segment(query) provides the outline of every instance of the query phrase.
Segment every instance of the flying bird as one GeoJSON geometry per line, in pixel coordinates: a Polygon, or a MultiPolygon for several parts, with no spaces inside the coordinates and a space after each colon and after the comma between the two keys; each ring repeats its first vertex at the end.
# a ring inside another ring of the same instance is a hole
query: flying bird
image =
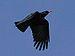
{"type": "Polygon", "coordinates": [[[34,47],[36,47],[37,50],[39,47],[39,50],[43,49],[42,50],[48,49],[48,43],[50,42],[49,31],[49,24],[47,20],[45,19],[45,15],[46,16],[51,12],[53,11],[48,12],[50,11],[45,11],[41,12],[35,11],[37,12],[32,13],[27,16],[22,20],[15,22],[16,27],[22,32],[26,32],[25,31],[30,25],[30,29],[31,27],[33,37],[34,47]]]}

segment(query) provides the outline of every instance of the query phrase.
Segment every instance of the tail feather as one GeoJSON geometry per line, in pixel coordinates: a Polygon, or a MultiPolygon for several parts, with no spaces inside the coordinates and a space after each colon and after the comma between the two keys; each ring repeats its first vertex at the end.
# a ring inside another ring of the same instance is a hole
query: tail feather
{"type": "Polygon", "coordinates": [[[15,22],[15,26],[22,32],[23,32],[27,29],[29,25],[25,22],[21,22],[17,21],[19,22],[15,22]]]}

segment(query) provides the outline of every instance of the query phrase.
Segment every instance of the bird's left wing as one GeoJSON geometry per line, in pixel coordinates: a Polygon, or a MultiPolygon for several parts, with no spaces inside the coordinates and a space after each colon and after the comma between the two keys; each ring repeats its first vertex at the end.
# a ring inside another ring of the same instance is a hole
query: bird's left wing
{"type": "Polygon", "coordinates": [[[49,25],[48,21],[44,19],[44,20],[41,21],[38,26],[33,26],[34,29],[32,30],[34,41],[34,48],[36,45],[36,50],[38,47],[40,51],[43,47],[43,50],[48,48],[48,42],[50,41],[49,36],[49,25]]]}

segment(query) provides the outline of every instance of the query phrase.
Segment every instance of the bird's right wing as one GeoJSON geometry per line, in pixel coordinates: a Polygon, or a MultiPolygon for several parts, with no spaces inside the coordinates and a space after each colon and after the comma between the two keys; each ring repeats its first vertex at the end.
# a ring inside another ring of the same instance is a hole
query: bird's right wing
{"type": "Polygon", "coordinates": [[[39,13],[37,10],[36,12],[32,13],[27,16],[22,20],[21,21],[23,22],[28,21],[33,18],[33,17],[39,13]]]}
{"type": "Polygon", "coordinates": [[[31,19],[38,13],[40,12],[37,11],[35,12],[30,14],[22,20],[20,21],[15,22],[16,27],[22,32],[24,32],[28,27],[30,23],[30,19],[31,19]]]}

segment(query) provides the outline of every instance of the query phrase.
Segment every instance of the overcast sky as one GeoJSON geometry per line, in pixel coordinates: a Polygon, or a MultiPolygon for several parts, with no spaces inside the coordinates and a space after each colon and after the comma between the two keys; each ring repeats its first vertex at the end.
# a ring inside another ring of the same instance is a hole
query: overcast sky
{"type": "Polygon", "coordinates": [[[73,0],[0,0],[0,56],[75,56],[75,1],[73,0]],[[49,48],[47,50],[43,51],[36,50],[33,46],[33,41],[31,29],[28,26],[28,29],[23,33],[21,32],[15,27],[14,22],[22,19],[26,16],[32,12],[39,11],[43,11],[46,10],[50,10],[54,11],[45,18],[48,20],[48,21],[50,25],[49,26],[51,38],[51,43],[49,43],[49,48]]]}

